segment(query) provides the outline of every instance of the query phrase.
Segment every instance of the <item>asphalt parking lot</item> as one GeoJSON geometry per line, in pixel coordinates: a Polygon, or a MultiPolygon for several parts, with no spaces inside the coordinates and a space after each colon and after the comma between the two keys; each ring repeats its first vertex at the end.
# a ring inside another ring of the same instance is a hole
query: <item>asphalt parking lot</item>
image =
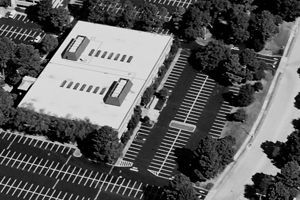
{"type": "Polygon", "coordinates": [[[39,38],[39,41],[36,42],[38,42],[43,39],[43,38],[46,34],[39,27],[39,26],[28,20],[26,16],[21,14],[16,14],[13,19],[9,18],[0,18],[0,36],[3,37],[7,37],[14,41],[15,43],[19,43],[32,44],[34,39],[39,38]]]}
{"type": "Polygon", "coordinates": [[[11,200],[21,199],[36,200],[44,199],[59,200],[96,200],[102,198],[102,192],[114,199],[118,196],[128,199],[143,199],[144,189],[148,185],[140,181],[123,177],[119,175],[107,174],[111,166],[91,163],[82,158],[76,158],[72,155],[75,150],[74,147],[42,140],[39,138],[34,138],[11,132],[1,131],[0,136],[1,141],[0,146],[0,199],[11,200]]]}

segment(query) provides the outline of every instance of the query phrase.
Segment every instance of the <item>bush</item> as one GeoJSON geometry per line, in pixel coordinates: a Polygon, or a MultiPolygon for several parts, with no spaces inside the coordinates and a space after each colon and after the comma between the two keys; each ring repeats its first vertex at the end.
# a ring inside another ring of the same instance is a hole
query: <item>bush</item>
{"type": "Polygon", "coordinates": [[[254,88],[249,84],[245,84],[247,85],[243,85],[240,89],[239,93],[236,99],[237,106],[244,107],[250,105],[254,100],[254,95],[253,97],[255,90],[254,92],[254,88]]]}
{"type": "Polygon", "coordinates": [[[241,108],[236,111],[237,112],[232,113],[231,117],[233,121],[242,122],[244,122],[246,120],[247,116],[246,111],[243,109],[241,108]]]}
{"type": "Polygon", "coordinates": [[[153,95],[155,91],[153,86],[151,84],[151,86],[147,88],[143,94],[143,96],[141,98],[141,105],[144,106],[145,106],[150,102],[153,95]]]}
{"type": "Polygon", "coordinates": [[[145,116],[142,121],[144,122],[142,123],[149,124],[150,124],[150,118],[147,116],[145,116]]]}
{"type": "Polygon", "coordinates": [[[128,142],[130,138],[133,133],[133,130],[127,130],[127,131],[123,133],[121,137],[121,141],[124,145],[128,142]]]}
{"type": "Polygon", "coordinates": [[[255,82],[253,86],[253,87],[256,92],[260,92],[258,91],[263,90],[263,84],[260,82],[255,82]]]}
{"type": "Polygon", "coordinates": [[[163,100],[167,99],[167,98],[169,95],[169,90],[166,88],[162,88],[157,94],[157,96],[158,98],[163,100]]]}

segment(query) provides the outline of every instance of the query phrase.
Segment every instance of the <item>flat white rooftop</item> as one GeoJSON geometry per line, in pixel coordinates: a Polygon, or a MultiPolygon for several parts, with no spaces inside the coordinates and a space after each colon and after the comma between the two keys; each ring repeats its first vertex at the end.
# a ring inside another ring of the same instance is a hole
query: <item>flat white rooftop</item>
{"type": "Polygon", "coordinates": [[[36,111],[60,117],[65,117],[73,119],[88,119],[92,122],[101,126],[106,125],[110,126],[118,130],[123,122],[125,116],[129,112],[147,80],[153,72],[157,62],[165,50],[172,39],[170,36],[161,35],[121,28],[103,25],[80,21],[77,23],[33,85],[19,104],[22,107],[28,107],[36,111]],[[106,104],[102,101],[104,96],[113,82],[121,78],[129,79],[133,84],[129,92],[121,106],[117,106],[106,104]],[[90,41],[78,61],[74,61],[62,58],[62,53],[73,38],[75,39],[79,35],[86,36],[90,41]],[[123,62],[120,60],[123,55],[127,55],[123,62]],[[117,60],[113,59],[119,54],[121,54],[117,60]],[[130,62],[127,62],[130,56],[131,56],[130,62]],[[102,51],[97,55],[98,51],[102,51]],[[84,90],[82,88],[85,83],[84,90]]]}

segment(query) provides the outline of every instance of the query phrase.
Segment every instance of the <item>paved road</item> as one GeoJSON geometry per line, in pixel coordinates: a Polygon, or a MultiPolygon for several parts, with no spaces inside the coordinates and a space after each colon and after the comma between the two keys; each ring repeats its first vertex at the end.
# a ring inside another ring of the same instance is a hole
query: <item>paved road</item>
{"type": "Polygon", "coordinates": [[[299,34],[295,39],[293,48],[289,55],[287,65],[284,69],[278,86],[272,100],[269,110],[256,138],[255,139],[252,144],[240,158],[226,177],[216,190],[209,195],[207,199],[214,200],[244,200],[244,186],[247,184],[251,184],[251,176],[257,172],[263,172],[269,174],[275,174],[280,170],[273,166],[260,147],[261,143],[267,140],[272,141],[285,141],[286,137],[291,133],[293,129],[291,123],[292,120],[300,116],[300,112],[294,108],[293,104],[294,102],[294,98],[300,90],[300,81],[299,76],[296,72],[300,64],[300,59],[299,55],[300,47],[300,37],[299,34]]]}

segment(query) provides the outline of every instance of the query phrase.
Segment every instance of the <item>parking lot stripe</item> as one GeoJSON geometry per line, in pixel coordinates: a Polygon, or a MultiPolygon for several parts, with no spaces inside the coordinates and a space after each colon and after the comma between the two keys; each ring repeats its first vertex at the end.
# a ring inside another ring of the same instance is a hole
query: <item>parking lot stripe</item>
{"type": "Polygon", "coordinates": [[[11,167],[13,167],[16,162],[19,158],[21,154],[20,152],[17,157],[12,164],[11,167]]]}
{"type": "Polygon", "coordinates": [[[137,195],[140,190],[140,189],[142,185],[142,184],[141,182],[137,190],[136,191],[135,195],[134,193],[134,197],[135,199],[137,195]]]}
{"type": "Polygon", "coordinates": [[[98,188],[97,187],[100,182],[103,175],[103,172],[100,177],[97,182],[97,183],[94,188],[98,188]]]}
{"type": "Polygon", "coordinates": [[[11,185],[11,188],[10,186],[6,192],[6,196],[8,194],[14,184],[15,184],[16,180],[16,178],[11,185]]]}
{"type": "Polygon", "coordinates": [[[134,189],[136,188],[134,188],[136,184],[136,180],[131,188],[130,192],[129,192],[128,196],[130,196],[133,190],[134,189]]]}
{"type": "Polygon", "coordinates": [[[14,192],[12,194],[13,197],[16,192],[18,188],[20,188],[21,183],[22,185],[22,179],[17,186],[15,188],[14,192]]]}
{"type": "Polygon", "coordinates": [[[27,186],[28,182],[26,182],[22,188],[21,190],[20,188],[20,191],[17,197],[19,197],[23,191],[24,191],[26,186],[27,186]]]}
{"type": "Polygon", "coordinates": [[[118,181],[119,181],[120,177],[119,176],[113,185],[112,189],[109,191],[112,192],[115,187],[116,186],[118,181]]]}
{"type": "MultiPolygon", "coordinates": [[[[79,184],[80,184],[82,180],[85,176],[85,175],[88,170],[86,169],[83,174],[82,176],[81,174],[81,177],[78,183],[79,184]]],[[[87,180],[88,180],[88,179],[87,178],[87,180]]]]}
{"type": "Polygon", "coordinates": [[[131,181],[132,180],[129,180],[127,185],[126,185],[124,190],[122,194],[123,196],[128,187],[131,181]]]}
{"type": "Polygon", "coordinates": [[[37,174],[41,174],[44,168],[43,166],[45,166],[45,169],[49,160],[46,160],[45,164],[42,166],[40,172],[37,174]]]}

